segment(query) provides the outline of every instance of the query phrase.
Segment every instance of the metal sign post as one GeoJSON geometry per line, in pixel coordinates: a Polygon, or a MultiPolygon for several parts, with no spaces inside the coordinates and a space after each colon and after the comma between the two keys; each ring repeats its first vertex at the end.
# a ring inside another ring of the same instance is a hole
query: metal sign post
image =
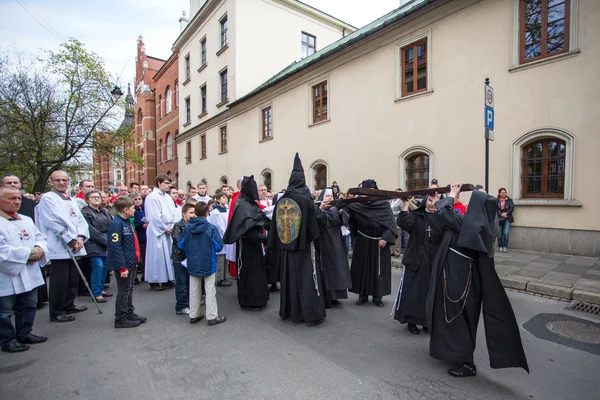
{"type": "Polygon", "coordinates": [[[486,191],[490,192],[489,183],[489,142],[494,140],[494,89],[490,86],[490,82],[489,78],[485,78],[484,103],[484,120],[485,154],[485,187],[486,191]]]}

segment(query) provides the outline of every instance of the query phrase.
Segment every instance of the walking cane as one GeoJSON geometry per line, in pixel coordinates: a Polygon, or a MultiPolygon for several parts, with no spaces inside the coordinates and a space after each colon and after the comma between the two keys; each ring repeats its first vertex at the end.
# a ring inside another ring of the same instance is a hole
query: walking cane
{"type": "Polygon", "coordinates": [[[62,236],[65,233],[66,229],[61,232],[57,234],[60,240],[66,248],[68,253],[75,265],[77,270],[87,289],[98,311],[98,314],[102,314],[104,312],[100,308],[97,302],[95,297],[92,292],[85,277],[82,272],[78,263],[74,255],[70,246],[66,242],[62,236]]]}

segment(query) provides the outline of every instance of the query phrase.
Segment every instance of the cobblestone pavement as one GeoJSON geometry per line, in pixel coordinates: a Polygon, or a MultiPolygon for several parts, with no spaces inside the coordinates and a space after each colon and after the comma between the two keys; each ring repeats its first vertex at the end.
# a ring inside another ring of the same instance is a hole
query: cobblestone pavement
{"type": "MultiPolygon", "coordinates": [[[[112,327],[113,299],[101,306],[105,312],[101,315],[96,314],[89,299],[80,297],[77,302],[91,307],[89,311],[77,315],[77,321],[65,324],[49,323],[46,308],[38,313],[34,333],[49,336],[49,342],[33,346],[28,352],[16,354],[0,353],[0,398],[13,400],[96,399],[350,399],[562,399],[594,398],[600,389],[598,356],[538,338],[522,328],[522,336],[532,375],[516,369],[491,370],[481,323],[479,331],[478,347],[474,357],[479,370],[477,378],[457,379],[447,376],[448,364],[429,358],[427,334],[413,335],[390,317],[393,296],[385,296],[386,307],[379,308],[370,303],[360,306],[354,305],[356,294],[339,307],[330,311],[324,324],[313,328],[280,320],[278,313],[279,294],[273,295],[267,308],[260,312],[241,311],[238,306],[235,286],[218,289],[219,312],[229,318],[224,324],[208,327],[204,321],[194,325],[188,324],[188,317],[174,314],[174,291],[150,292],[147,285],[136,286],[135,299],[138,313],[149,318],[148,322],[138,328],[116,330],[112,327]]],[[[508,291],[520,325],[541,313],[563,313],[596,321],[600,318],[564,309],[566,302],[508,291]]],[[[401,270],[393,269],[393,292],[397,289],[401,270]]]]}
{"type": "MultiPolygon", "coordinates": [[[[600,262],[598,258],[544,253],[527,252],[515,250],[510,250],[506,253],[495,252],[496,269],[505,287],[518,290],[555,297],[566,300],[577,300],[600,305],[600,262]]],[[[401,268],[400,258],[393,258],[393,266],[401,268]]]]}

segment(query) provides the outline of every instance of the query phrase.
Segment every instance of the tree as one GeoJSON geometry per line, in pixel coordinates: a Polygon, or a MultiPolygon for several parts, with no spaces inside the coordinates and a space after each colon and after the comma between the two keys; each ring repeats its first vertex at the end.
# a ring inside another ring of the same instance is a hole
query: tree
{"type": "Polygon", "coordinates": [[[47,58],[36,62],[24,61],[22,55],[16,62],[5,59],[0,62],[0,153],[9,155],[0,166],[0,172],[17,174],[34,191],[44,191],[51,172],[85,161],[90,162],[94,133],[101,132],[112,137],[112,143],[124,143],[131,139],[129,130],[117,129],[120,107],[115,107],[119,102],[111,93],[112,79],[105,69],[103,60],[94,52],[86,50],[83,44],[72,37],[67,43],[62,43],[59,52],[46,51],[47,58]]]}

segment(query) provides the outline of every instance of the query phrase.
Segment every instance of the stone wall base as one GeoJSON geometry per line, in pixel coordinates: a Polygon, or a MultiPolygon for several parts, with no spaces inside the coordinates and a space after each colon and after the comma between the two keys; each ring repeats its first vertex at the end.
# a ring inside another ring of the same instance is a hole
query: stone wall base
{"type": "Polygon", "coordinates": [[[600,257],[600,231],[593,231],[575,230],[543,228],[523,227],[514,226],[510,228],[509,241],[509,248],[531,251],[564,254],[594,257],[600,257]]]}

